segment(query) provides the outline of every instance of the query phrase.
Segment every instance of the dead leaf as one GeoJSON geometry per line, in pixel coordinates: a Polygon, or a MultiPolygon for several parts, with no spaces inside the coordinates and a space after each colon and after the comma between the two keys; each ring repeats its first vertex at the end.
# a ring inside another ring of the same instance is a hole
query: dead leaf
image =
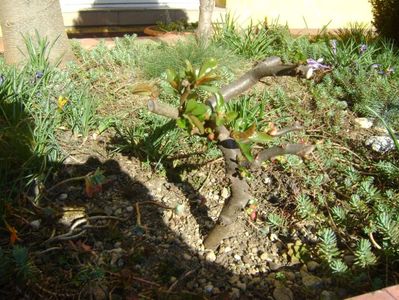
{"type": "Polygon", "coordinates": [[[20,241],[20,238],[18,237],[18,233],[15,227],[11,226],[5,221],[4,220],[7,230],[9,231],[10,235],[10,244],[13,245],[14,245],[17,240],[20,241]]]}

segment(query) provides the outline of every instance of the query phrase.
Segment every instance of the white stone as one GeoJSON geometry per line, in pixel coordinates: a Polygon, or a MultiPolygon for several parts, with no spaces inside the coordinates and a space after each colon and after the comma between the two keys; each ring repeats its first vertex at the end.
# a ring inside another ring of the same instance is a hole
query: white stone
{"type": "Polygon", "coordinates": [[[225,187],[222,189],[221,196],[223,199],[227,199],[229,196],[229,190],[225,187]]]}
{"type": "Polygon", "coordinates": [[[366,146],[370,146],[373,150],[380,153],[384,153],[388,151],[392,150],[395,148],[394,141],[388,136],[372,136],[365,141],[366,146]]]}
{"type": "Polygon", "coordinates": [[[61,201],[68,199],[66,198],[68,198],[68,194],[64,193],[62,193],[56,198],[61,201]]]}
{"type": "Polygon", "coordinates": [[[36,220],[35,220],[31,222],[30,221],[30,225],[31,225],[33,229],[38,230],[40,227],[41,221],[42,220],[38,219],[36,220]]]}
{"type": "Polygon", "coordinates": [[[373,125],[373,119],[365,118],[356,118],[354,121],[360,128],[367,129],[371,128],[373,125]]]}
{"type": "Polygon", "coordinates": [[[216,256],[214,252],[213,251],[209,251],[206,255],[205,257],[207,261],[212,262],[214,262],[216,260],[216,256]]]}
{"type": "Polygon", "coordinates": [[[230,246],[226,246],[224,249],[224,252],[227,253],[232,251],[232,248],[230,246]]]}
{"type": "Polygon", "coordinates": [[[268,253],[265,252],[261,254],[260,257],[261,260],[266,261],[270,260],[268,253]]]}

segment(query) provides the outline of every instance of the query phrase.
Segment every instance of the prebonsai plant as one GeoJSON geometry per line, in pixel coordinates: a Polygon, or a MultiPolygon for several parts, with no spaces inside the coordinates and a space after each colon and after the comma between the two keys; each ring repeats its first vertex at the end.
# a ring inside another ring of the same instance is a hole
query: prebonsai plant
{"type": "Polygon", "coordinates": [[[304,76],[309,77],[311,67],[294,64],[283,64],[279,57],[270,57],[260,63],[237,80],[219,90],[212,84],[217,78],[214,72],[217,67],[216,61],[211,59],[198,68],[194,68],[187,60],[185,70],[178,72],[171,70],[167,70],[167,80],[180,97],[180,104],[178,108],[153,100],[148,101],[148,109],[153,112],[176,120],[176,124],[190,134],[197,134],[216,142],[224,157],[226,172],[231,188],[231,196],[225,203],[217,222],[204,241],[205,249],[216,249],[222,240],[231,234],[234,225],[238,218],[239,214],[251,198],[247,181],[247,175],[252,169],[259,168],[263,162],[277,156],[291,154],[305,157],[314,150],[314,146],[306,144],[289,144],[262,149],[261,151],[255,152],[252,146],[259,144],[265,145],[272,139],[290,132],[303,129],[298,123],[289,128],[277,129],[272,123],[266,128],[257,128],[256,124],[248,124],[244,130],[238,131],[232,127],[232,122],[238,119],[238,113],[229,109],[227,103],[228,101],[249,89],[262,78],[268,76],[304,76]],[[210,92],[214,95],[204,102],[199,101],[199,90],[210,92]]]}

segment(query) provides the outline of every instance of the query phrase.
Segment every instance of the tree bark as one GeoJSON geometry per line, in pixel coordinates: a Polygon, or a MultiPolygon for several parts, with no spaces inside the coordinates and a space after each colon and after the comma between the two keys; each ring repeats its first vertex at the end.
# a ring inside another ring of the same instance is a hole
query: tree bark
{"type": "Polygon", "coordinates": [[[198,40],[203,42],[208,43],[211,37],[212,31],[212,15],[215,4],[215,0],[200,0],[200,4],[199,21],[197,30],[196,34],[198,40]]]}
{"type": "Polygon", "coordinates": [[[36,30],[41,37],[46,37],[50,44],[56,40],[50,52],[50,62],[54,62],[62,57],[61,64],[75,59],[65,31],[60,5],[58,0],[2,0],[0,3],[0,19],[3,36],[5,53],[4,54],[6,63],[13,64],[20,63],[25,59],[26,53],[26,49],[22,35],[34,35],[36,30]]]}

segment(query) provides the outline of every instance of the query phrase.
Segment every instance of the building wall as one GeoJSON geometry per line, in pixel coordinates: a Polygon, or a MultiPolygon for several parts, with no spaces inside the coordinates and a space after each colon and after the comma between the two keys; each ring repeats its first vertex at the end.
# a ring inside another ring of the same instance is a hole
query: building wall
{"type": "Polygon", "coordinates": [[[226,0],[226,8],[239,20],[240,24],[244,25],[248,24],[250,19],[257,21],[263,21],[266,17],[269,23],[277,21],[282,25],[286,24],[292,29],[318,29],[328,24],[328,28],[333,29],[345,27],[354,22],[364,23],[370,25],[373,17],[371,5],[368,0],[226,0]]]}
{"type": "MultiPolygon", "coordinates": [[[[225,6],[233,15],[242,26],[248,25],[251,19],[255,21],[264,21],[266,17],[269,23],[276,22],[283,25],[288,25],[290,29],[298,29],[303,33],[306,29],[317,30],[327,25],[331,29],[346,27],[351,23],[358,22],[371,25],[372,17],[372,9],[369,0],[217,0],[218,6],[225,6]]],[[[167,18],[171,12],[162,6],[173,8],[184,7],[181,11],[185,13],[189,21],[195,21],[198,17],[198,8],[199,0],[149,0],[145,1],[131,0],[61,0],[65,26],[79,26],[92,25],[96,26],[105,25],[136,25],[147,24],[155,18],[162,19],[165,14],[161,11],[166,11],[167,18]],[[149,9],[154,5],[159,6],[158,11],[149,9]],[[87,24],[80,24],[83,16],[87,24]],[[143,9],[144,2],[148,7],[143,9]],[[152,19],[145,14],[151,15],[152,19]]],[[[214,19],[219,20],[220,13],[224,13],[219,9],[214,12],[214,19]]]]}

